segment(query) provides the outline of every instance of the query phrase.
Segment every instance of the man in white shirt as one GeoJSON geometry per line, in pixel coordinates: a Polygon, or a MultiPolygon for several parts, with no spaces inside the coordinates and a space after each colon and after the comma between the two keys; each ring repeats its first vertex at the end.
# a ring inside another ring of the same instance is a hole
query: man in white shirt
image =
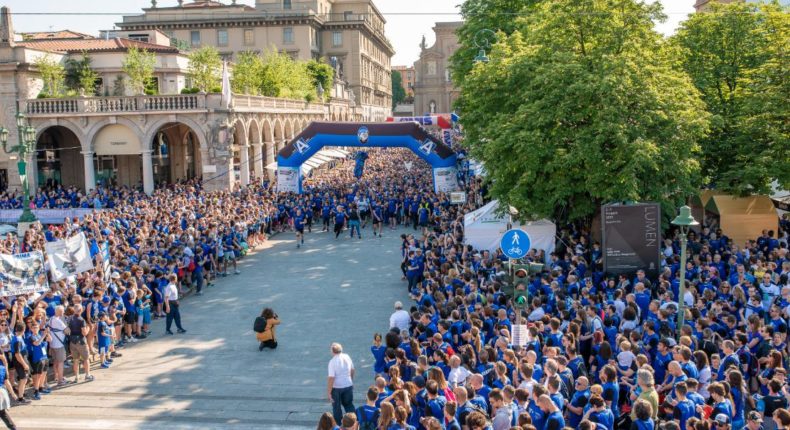
{"type": "Polygon", "coordinates": [[[177,286],[178,280],[176,274],[171,274],[169,277],[169,282],[164,291],[164,309],[166,313],[166,334],[173,335],[171,327],[174,320],[179,333],[184,333],[187,331],[181,327],[181,319],[179,305],[178,287],[177,286]]]}
{"type": "Polygon", "coordinates": [[[355,370],[352,359],[348,355],[343,352],[342,345],[334,342],[331,346],[331,351],[333,356],[328,365],[328,372],[327,395],[332,404],[334,417],[336,422],[341,422],[343,415],[341,408],[347,413],[354,413],[355,409],[353,405],[353,379],[355,370]]]}
{"type": "Polygon", "coordinates": [[[410,315],[407,311],[403,310],[403,305],[400,301],[396,301],[394,305],[395,311],[390,318],[390,328],[394,328],[397,327],[399,331],[408,330],[410,325],[411,319],[410,315]]]}
{"type": "Polygon", "coordinates": [[[464,386],[466,380],[468,376],[472,374],[469,370],[461,365],[461,358],[457,355],[453,355],[450,359],[450,365],[451,369],[448,376],[448,382],[452,388],[459,386],[464,386]]]}

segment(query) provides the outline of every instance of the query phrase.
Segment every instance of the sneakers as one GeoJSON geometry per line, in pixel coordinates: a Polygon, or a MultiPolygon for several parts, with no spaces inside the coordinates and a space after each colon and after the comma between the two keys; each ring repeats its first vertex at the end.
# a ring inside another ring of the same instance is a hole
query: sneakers
{"type": "Polygon", "coordinates": [[[300,244],[298,242],[296,247],[297,247],[298,250],[300,248],[300,244]]]}
{"type": "Polygon", "coordinates": [[[64,379],[57,382],[57,386],[60,387],[67,385],[71,382],[64,379]]]}
{"type": "Polygon", "coordinates": [[[168,330],[166,330],[166,334],[169,335],[173,335],[174,333],[172,331],[168,330]]]}
{"type": "Polygon", "coordinates": [[[180,333],[186,333],[186,330],[184,329],[178,329],[177,332],[180,333]]]}
{"type": "Polygon", "coordinates": [[[235,270],[234,273],[235,275],[239,275],[241,272],[239,270],[235,270]]]}
{"type": "Polygon", "coordinates": [[[201,296],[204,294],[201,292],[197,292],[196,291],[195,296],[201,296]]]}
{"type": "Polygon", "coordinates": [[[135,337],[131,336],[129,338],[128,336],[127,342],[133,343],[137,343],[138,341],[135,337]]]}
{"type": "Polygon", "coordinates": [[[114,358],[122,357],[122,354],[115,352],[111,352],[110,356],[114,358]]]}
{"type": "Polygon", "coordinates": [[[40,396],[39,392],[35,391],[32,397],[33,400],[41,400],[41,396],[40,396]]]}
{"type": "Polygon", "coordinates": [[[85,380],[85,382],[90,382],[94,380],[94,376],[92,375],[86,375],[85,380]]]}
{"type": "Polygon", "coordinates": [[[27,404],[31,403],[31,400],[23,397],[16,400],[20,404],[27,404]]]}
{"type": "Polygon", "coordinates": [[[40,393],[45,394],[50,394],[51,392],[52,391],[48,388],[42,388],[40,391],[40,393]]]}
{"type": "Polygon", "coordinates": [[[106,369],[110,367],[110,363],[106,362],[102,363],[100,367],[104,369],[106,369]]]}

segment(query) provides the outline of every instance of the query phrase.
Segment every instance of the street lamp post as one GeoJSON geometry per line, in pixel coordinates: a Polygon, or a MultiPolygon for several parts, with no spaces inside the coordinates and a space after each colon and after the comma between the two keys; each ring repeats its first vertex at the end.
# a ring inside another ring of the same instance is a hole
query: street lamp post
{"type": "Polygon", "coordinates": [[[492,42],[497,40],[496,34],[493,30],[487,29],[480,29],[475,35],[473,40],[475,45],[479,50],[477,56],[473,59],[477,63],[489,63],[489,58],[486,53],[486,49],[490,49],[492,42]]]}
{"type": "Polygon", "coordinates": [[[20,112],[16,114],[18,134],[18,144],[8,149],[7,144],[8,144],[9,130],[4,127],[0,126],[0,142],[5,153],[10,154],[17,154],[18,158],[18,169],[22,183],[23,193],[23,211],[18,221],[21,223],[31,223],[36,221],[36,218],[30,209],[30,200],[28,183],[26,170],[27,166],[26,160],[29,154],[34,153],[36,142],[36,132],[35,128],[29,125],[23,113],[20,112]]]}
{"type": "Polygon", "coordinates": [[[677,336],[680,337],[680,332],[685,320],[685,299],[686,283],[685,276],[687,256],[687,235],[691,226],[696,226],[700,224],[692,216],[690,207],[685,205],[680,208],[679,214],[672,222],[672,224],[680,227],[681,258],[679,272],[679,295],[678,306],[677,329],[677,336]]]}

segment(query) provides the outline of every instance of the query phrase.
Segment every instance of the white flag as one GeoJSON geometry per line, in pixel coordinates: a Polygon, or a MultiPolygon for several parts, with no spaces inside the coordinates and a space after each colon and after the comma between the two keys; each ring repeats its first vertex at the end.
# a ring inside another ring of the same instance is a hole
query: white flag
{"type": "Polygon", "coordinates": [[[53,281],[94,269],[88,246],[84,232],[70,238],[53,242],[49,242],[45,245],[51,274],[53,281]]]}
{"type": "Polygon", "coordinates": [[[227,62],[223,62],[222,79],[222,86],[221,90],[222,94],[222,104],[225,108],[229,108],[231,103],[231,89],[229,71],[228,72],[227,62]]]}
{"type": "Polygon", "coordinates": [[[409,162],[404,162],[404,166],[408,172],[409,171],[412,169],[413,164],[410,160],[409,162]]]}

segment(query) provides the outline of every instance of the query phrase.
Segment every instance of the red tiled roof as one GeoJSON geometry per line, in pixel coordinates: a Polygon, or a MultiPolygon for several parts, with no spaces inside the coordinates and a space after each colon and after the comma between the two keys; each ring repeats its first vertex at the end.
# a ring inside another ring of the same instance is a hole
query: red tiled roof
{"type": "Polygon", "coordinates": [[[126,52],[129,48],[134,47],[147,50],[152,52],[169,53],[178,53],[178,49],[174,47],[154,44],[122,38],[103,39],[95,38],[90,39],[53,39],[33,40],[20,42],[20,45],[30,48],[48,51],[71,53],[75,53],[84,51],[89,52],[126,52]]]}
{"type": "Polygon", "coordinates": [[[64,39],[90,39],[94,37],[90,35],[69,30],[58,30],[60,31],[40,32],[36,32],[20,33],[23,37],[24,40],[41,40],[64,39]]]}

